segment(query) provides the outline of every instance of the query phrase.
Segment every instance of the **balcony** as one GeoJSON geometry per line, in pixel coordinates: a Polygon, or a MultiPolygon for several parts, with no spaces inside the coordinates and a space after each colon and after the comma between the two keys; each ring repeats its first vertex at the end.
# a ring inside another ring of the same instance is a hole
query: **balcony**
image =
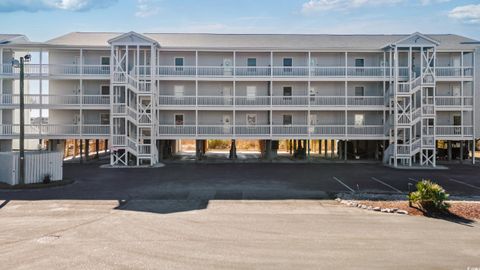
{"type": "MultiPolygon", "coordinates": [[[[25,136],[28,138],[34,138],[57,137],[66,138],[88,136],[108,137],[110,133],[110,125],[79,125],[57,124],[37,125],[33,125],[25,125],[25,136]]],[[[20,130],[20,124],[2,124],[0,127],[0,137],[14,137],[19,136],[20,130]]]]}
{"type": "Polygon", "coordinates": [[[436,128],[436,136],[455,137],[469,137],[473,136],[473,126],[449,126],[437,125],[436,128]]]}
{"type": "Polygon", "coordinates": [[[370,108],[374,107],[377,109],[385,106],[385,100],[383,96],[347,96],[349,97],[341,96],[234,96],[184,96],[162,95],[159,98],[159,105],[164,106],[196,106],[205,107],[209,106],[213,107],[220,106],[233,106],[234,102],[237,107],[246,107],[250,106],[259,107],[271,106],[276,107],[303,107],[307,106],[316,107],[343,107],[347,105],[351,107],[357,107],[370,108]]]}
{"type": "Polygon", "coordinates": [[[474,69],[473,67],[440,67],[436,66],[435,73],[437,77],[455,78],[462,77],[473,77],[474,69]]]}
{"type": "Polygon", "coordinates": [[[335,137],[366,138],[385,138],[384,125],[367,125],[363,126],[343,125],[316,125],[312,126],[304,125],[201,125],[197,126],[193,125],[159,125],[159,137],[169,137],[171,138],[186,137],[192,138],[197,137],[228,137],[251,138],[260,137],[277,138],[297,136],[315,138],[335,137]]]}
{"type": "MultiPolygon", "coordinates": [[[[110,95],[82,95],[84,96],[76,95],[38,95],[26,94],[24,101],[26,106],[30,108],[45,108],[66,107],[70,107],[78,109],[81,104],[87,107],[97,107],[106,108],[110,106],[110,95]]],[[[14,107],[18,107],[20,103],[20,96],[17,94],[4,94],[0,96],[0,106],[14,107]]]]}
{"type": "Polygon", "coordinates": [[[472,107],[473,105],[473,97],[450,96],[437,96],[435,99],[435,105],[438,107],[454,108],[457,107],[472,107]]]}
{"type": "MultiPolygon", "coordinates": [[[[24,71],[26,77],[31,76],[31,77],[48,76],[86,76],[84,77],[92,76],[106,78],[110,76],[110,65],[84,65],[62,64],[32,64],[26,63],[24,71]]],[[[4,76],[12,76],[17,77],[20,72],[20,68],[15,68],[10,64],[3,64],[2,67],[3,68],[0,74],[4,76]]]]}

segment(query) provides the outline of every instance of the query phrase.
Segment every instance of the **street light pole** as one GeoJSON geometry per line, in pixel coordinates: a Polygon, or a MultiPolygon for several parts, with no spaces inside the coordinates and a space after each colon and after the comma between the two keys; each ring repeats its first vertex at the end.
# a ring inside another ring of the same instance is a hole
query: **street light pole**
{"type": "Polygon", "coordinates": [[[20,83],[19,81],[20,87],[20,125],[19,152],[20,150],[19,157],[19,184],[21,185],[25,183],[25,156],[24,141],[25,131],[24,106],[24,57],[20,57],[20,83]]]}

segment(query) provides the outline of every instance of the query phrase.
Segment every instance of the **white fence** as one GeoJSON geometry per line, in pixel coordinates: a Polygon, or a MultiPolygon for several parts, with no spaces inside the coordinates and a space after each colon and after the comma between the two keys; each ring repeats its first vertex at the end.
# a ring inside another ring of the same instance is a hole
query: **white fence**
{"type": "MultiPolygon", "coordinates": [[[[51,181],[58,181],[63,179],[63,152],[53,152],[33,151],[25,153],[25,184],[41,183],[46,175],[50,176],[51,181]]],[[[0,181],[1,181],[11,185],[17,185],[19,182],[19,152],[1,152],[0,157],[0,181]]]]}

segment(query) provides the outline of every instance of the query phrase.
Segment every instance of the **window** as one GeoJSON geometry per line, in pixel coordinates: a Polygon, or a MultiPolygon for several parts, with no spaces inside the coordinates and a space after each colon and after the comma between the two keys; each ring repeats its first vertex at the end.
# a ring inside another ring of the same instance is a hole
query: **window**
{"type": "Polygon", "coordinates": [[[359,97],[357,96],[363,97],[364,95],[364,87],[362,86],[356,86],[355,89],[355,96],[356,96],[359,97]]]}
{"type": "Polygon", "coordinates": [[[256,71],[257,59],[255,58],[249,58],[248,57],[247,62],[248,69],[247,69],[249,73],[254,73],[256,71]]]}
{"type": "Polygon", "coordinates": [[[256,67],[257,65],[257,59],[255,58],[248,58],[247,61],[247,66],[250,67],[256,67]]]}
{"type": "Polygon", "coordinates": [[[292,99],[292,87],[290,86],[284,86],[283,89],[283,96],[285,101],[291,101],[292,99]]]}
{"type": "Polygon", "coordinates": [[[292,119],[293,119],[292,115],[283,115],[283,125],[292,125],[293,121],[292,119]]]}
{"type": "Polygon", "coordinates": [[[175,85],[174,88],[174,96],[177,97],[183,97],[184,95],[184,85],[175,85]]]}
{"type": "Polygon", "coordinates": [[[110,118],[109,114],[103,113],[101,114],[100,115],[100,124],[103,125],[109,125],[110,123],[110,118]]]}
{"type": "Polygon", "coordinates": [[[101,85],[100,88],[100,94],[104,96],[106,96],[110,95],[110,86],[108,85],[101,85]]]}
{"type": "Polygon", "coordinates": [[[356,58],[355,61],[355,67],[364,67],[364,62],[365,62],[363,58],[356,58]]]}
{"type": "Polygon", "coordinates": [[[175,70],[178,71],[183,71],[184,62],[184,58],[182,57],[176,57],[174,61],[175,61],[175,70]]]}
{"type": "Polygon", "coordinates": [[[284,58],[283,60],[284,72],[292,72],[292,68],[291,68],[293,65],[293,59],[291,58],[284,58]]]}
{"type": "Polygon", "coordinates": [[[180,126],[184,125],[184,115],[182,114],[175,114],[174,117],[175,124],[176,126],[180,126]]]}
{"type": "Polygon", "coordinates": [[[363,126],[364,124],[364,115],[362,114],[355,114],[355,126],[363,126]]]}
{"type": "Polygon", "coordinates": [[[247,114],[246,116],[246,120],[247,126],[255,126],[257,123],[257,115],[255,114],[247,114]]]}
{"type": "Polygon", "coordinates": [[[102,56],[101,59],[101,67],[102,71],[109,71],[110,65],[110,57],[108,56],[102,56]]]}

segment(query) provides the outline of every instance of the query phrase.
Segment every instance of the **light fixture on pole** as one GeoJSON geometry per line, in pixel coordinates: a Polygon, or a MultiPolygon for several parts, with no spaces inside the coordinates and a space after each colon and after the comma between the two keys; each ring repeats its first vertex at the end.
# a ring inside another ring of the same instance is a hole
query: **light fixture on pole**
{"type": "Polygon", "coordinates": [[[20,61],[13,59],[12,62],[12,66],[15,68],[20,68],[20,83],[19,81],[20,87],[20,126],[19,147],[19,184],[21,185],[25,183],[25,151],[24,147],[25,133],[24,109],[25,111],[24,100],[24,63],[31,61],[31,56],[32,55],[28,54],[23,57],[20,57],[20,61]]]}

